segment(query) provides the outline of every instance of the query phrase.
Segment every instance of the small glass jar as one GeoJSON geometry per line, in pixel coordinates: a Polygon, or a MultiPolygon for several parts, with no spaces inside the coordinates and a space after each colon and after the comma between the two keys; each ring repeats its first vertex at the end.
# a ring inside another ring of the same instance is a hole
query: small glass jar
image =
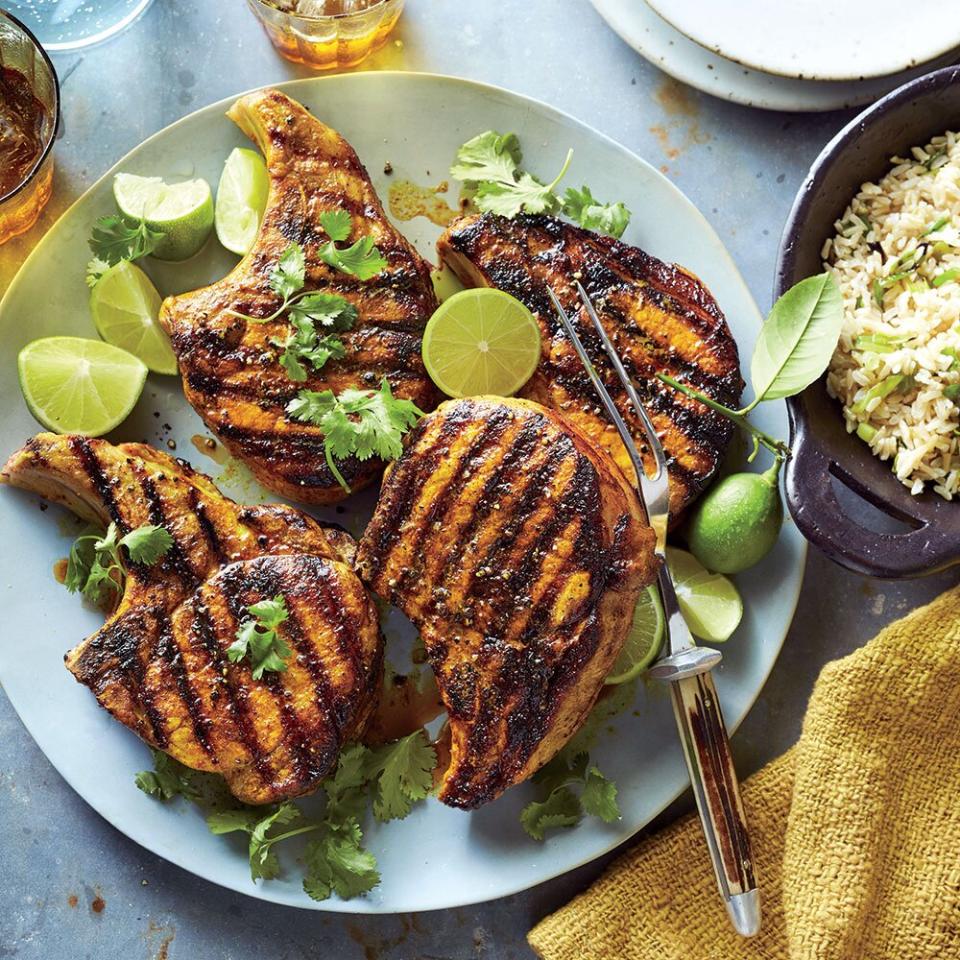
{"type": "Polygon", "coordinates": [[[355,66],[384,45],[402,12],[405,0],[247,0],[276,48],[287,59],[321,70],[355,66]]]}
{"type": "Polygon", "coordinates": [[[31,166],[25,170],[19,182],[9,187],[0,197],[0,244],[27,231],[33,226],[51,196],[53,172],[53,144],[60,118],[59,86],[54,68],[47,54],[27,28],[8,13],[0,9],[0,72],[15,71],[18,84],[23,77],[33,95],[43,108],[38,153],[31,166]]]}

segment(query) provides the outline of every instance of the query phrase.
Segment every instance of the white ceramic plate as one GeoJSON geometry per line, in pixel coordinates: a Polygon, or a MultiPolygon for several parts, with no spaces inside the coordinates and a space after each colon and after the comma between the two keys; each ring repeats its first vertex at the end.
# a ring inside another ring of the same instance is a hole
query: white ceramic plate
{"type": "MultiPolygon", "coordinates": [[[[285,878],[253,886],[241,841],[209,834],[198,811],[182,802],[164,806],[134,788],[133,773],[149,765],[149,752],[135,736],[109,717],[63,667],[63,652],[100,625],[101,618],[53,580],[51,566],[69,550],[58,508],[40,511],[37,497],[4,487],[0,491],[0,528],[5,533],[0,572],[5,624],[0,646],[0,681],[28,729],[62,776],[107,820],[145,847],[208,880],[254,896],[296,906],[347,912],[396,912],[445,908],[504,896],[556,876],[598,856],[635,833],[688,785],[667,694],[657,686],[639,688],[634,703],[614,718],[592,755],[619,786],[623,818],[613,826],[590,820],[539,845],[523,834],[517,816],[533,794],[526,784],[474,814],[466,814],[429,800],[404,821],[370,826],[367,839],[382,868],[383,884],[366,898],[316,904],[303,894],[296,865],[288,862],[285,878]]],[[[597,196],[626,201],[636,214],[626,238],[663,258],[684,263],[706,281],[723,307],[745,355],[750,352],[760,320],[755,304],[718,237],[689,201],[651,166],[600,134],[547,106],[496,88],[449,78],[408,74],[367,73],[279,84],[352,141],[384,196],[389,184],[382,167],[389,159],[395,176],[426,183],[443,178],[456,149],[466,138],[489,128],[519,131],[532,170],[558,169],[568,146],[575,150],[570,183],[588,182],[597,196]]],[[[0,451],[5,457],[37,430],[19,395],[14,358],[21,345],[38,336],[67,333],[94,336],[83,283],[87,235],[96,216],[112,211],[111,174],[118,169],[144,175],[198,175],[215,184],[229,150],[247,141],[223,114],[230,100],[201,110],[152,137],[126,157],[67,212],[32,253],[0,305],[0,330],[6,359],[0,372],[0,451]]],[[[729,723],[737,726],[766,681],[791,620],[801,582],[805,544],[790,524],[769,559],[738,579],[747,606],[743,624],[727,647],[717,684],[729,723]]],[[[191,436],[205,433],[201,421],[183,399],[178,378],[151,376],[138,408],[112,439],[146,440],[162,447],[171,438],[180,454],[214,475],[228,493],[248,502],[264,495],[232,465],[222,470],[191,447],[191,436]]],[[[235,260],[214,242],[186,265],[145,264],[163,293],[188,289],[223,275],[235,260]]],[[[366,493],[322,514],[358,533],[368,518],[375,495],[366,493]]],[[[431,259],[439,229],[423,219],[402,225],[405,232],[431,259]]],[[[768,432],[787,436],[784,405],[771,403],[758,412],[757,420],[768,432]]],[[[388,656],[403,641],[404,627],[398,613],[388,633],[388,656]]]]}
{"type": "Polygon", "coordinates": [[[591,0],[595,8],[620,37],[649,61],[671,76],[711,95],[745,105],[765,109],[796,112],[815,112],[849,108],[872,102],[904,82],[933,68],[953,62],[954,56],[946,55],[937,62],[902,74],[854,82],[816,82],[772,75],[752,70],[716,54],[686,37],[663,19],[643,0],[591,0]]]}
{"type": "Polygon", "coordinates": [[[924,64],[960,45],[960,17],[940,0],[913,0],[908,5],[899,0],[731,0],[648,0],[651,7],[685,36],[728,59],[762,72],[798,79],[826,81],[847,81],[893,74],[924,64]]]}

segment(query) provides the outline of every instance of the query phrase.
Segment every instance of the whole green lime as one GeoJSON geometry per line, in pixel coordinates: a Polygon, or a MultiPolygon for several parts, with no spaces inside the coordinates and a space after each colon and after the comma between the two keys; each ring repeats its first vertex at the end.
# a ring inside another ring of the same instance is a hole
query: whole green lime
{"type": "Polygon", "coordinates": [[[695,557],[709,570],[726,574],[738,573],[758,563],[773,547],[777,540],[783,519],[783,507],[779,489],[779,461],[764,474],[738,473],[722,479],[700,500],[691,513],[686,530],[688,544],[695,557]]]}

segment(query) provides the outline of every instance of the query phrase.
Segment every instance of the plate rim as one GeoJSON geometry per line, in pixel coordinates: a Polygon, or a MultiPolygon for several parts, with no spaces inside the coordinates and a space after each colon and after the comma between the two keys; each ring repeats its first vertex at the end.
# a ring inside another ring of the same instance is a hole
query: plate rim
{"type": "Polygon", "coordinates": [[[701,69],[683,69],[683,56],[664,57],[643,40],[642,33],[654,35],[650,27],[642,27],[638,33],[623,24],[616,12],[629,0],[589,0],[594,9],[617,36],[650,64],[673,78],[717,99],[757,109],[795,113],[819,113],[861,108],[884,96],[901,84],[923,75],[926,71],[950,65],[942,61],[952,58],[952,51],[923,65],[901,73],[857,82],[851,81],[803,81],[753,70],[702,46],[678,31],[655,11],[646,0],[634,0],[631,9],[642,10],[634,15],[642,18],[648,14],[679,39],[669,41],[669,49],[675,51],[681,43],[699,51],[705,59],[701,69]],[[719,88],[712,87],[705,78],[710,76],[719,81],[722,75],[707,64],[710,57],[718,59],[727,79],[719,88]],[[744,89],[744,74],[750,77],[749,83],[759,85],[756,94],[744,89]],[[796,85],[797,94],[792,94],[782,87],[787,84],[796,85]],[[798,98],[801,85],[808,93],[802,98],[798,98]],[[847,93],[834,88],[839,86],[847,87],[847,93]],[[733,68],[728,77],[726,68],[733,68]]]}
{"type": "Polygon", "coordinates": [[[898,61],[893,66],[888,57],[883,66],[876,66],[850,74],[818,73],[807,76],[801,73],[785,71],[784,67],[756,62],[742,54],[734,55],[723,50],[721,45],[713,44],[686,31],[670,14],[676,10],[669,5],[675,0],[642,0],[659,16],[682,35],[707,51],[755,72],[779,78],[815,82],[855,82],[892,76],[917,68],[922,68],[955,49],[960,41],[960,35],[951,40],[949,44],[921,54],[919,59],[911,58],[905,63],[898,61]]]}
{"type": "MultiPolygon", "coordinates": [[[[685,193],[644,158],[595,127],[546,102],[499,85],[448,74],[423,71],[386,70],[304,77],[259,85],[195,109],[151,134],[126,152],[72,202],[50,226],[20,266],[0,301],[0,316],[6,308],[12,292],[23,280],[33,260],[41,257],[57,225],[122,166],[132,154],[198,115],[224,109],[238,98],[269,87],[285,92],[324,82],[363,83],[382,78],[425,80],[466,86],[484,93],[504,95],[534,108],[551,117],[578,128],[648,169],[650,174],[665,184],[716,240],[719,250],[735,281],[754,308],[759,324],[763,320],[752,294],[728,249],[702,212],[685,193]]],[[[390,915],[400,913],[420,913],[474,905],[511,896],[560,877],[606,855],[634,837],[690,787],[686,784],[664,801],[646,821],[611,835],[608,845],[558,869],[548,868],[548,874],[532,881],[525,879],[504,886],[492,898],[479,891],[476,896],[459,897],[427,906],[386,907],[366,901],[365,910],[352,909],[357,900],[292,900],[267,884],[246,884],[204,876],[195,866],[185,862],[178,851],[158,850],[158,845],[136,833],[135,824],[121,827],[112,821],[86,795],[84,791],[47,756],[14,702],[7,698],[24,727],[51,766],[89,808],[113,828],[149,852],[204,881],[255,899],[297,909],[357,915],[390,915]]],[[[789,614],[782,633],[754,691],[747,698],[741,715],[727,722],[732,737],[760,696],[780,655],[794,617],[806,571],[808,542],[798,534],[796,566],[799,572],[794,589],[784,605],[789,614]]]]}

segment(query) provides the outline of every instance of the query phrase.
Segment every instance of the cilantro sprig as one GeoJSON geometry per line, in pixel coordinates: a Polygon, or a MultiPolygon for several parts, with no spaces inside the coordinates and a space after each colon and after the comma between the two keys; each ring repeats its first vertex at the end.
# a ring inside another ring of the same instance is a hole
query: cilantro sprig
{"type": "MultiPolygon", "coordinates": [[[[381,881],[375,856],[363,847],[363,823],[372,800],[373,816],[382,821],[407,816],[415,803],[424,799],[430,791],[436,754],[422,729],[406,737],[373,750],[356,742],[343,747],[335,774],[323,783],[325,806],[319,818],[310,818],[290,800],[267,808],[247,806],[210,812],[205,821],[215,835],[241,832],[248,835],[248,855],[252,881],[275,879],[283,870],[275,847],[292,837],[311,834],[303,855],[303,889],[315,900],[325,900],[335,893],[345,900],[370,891],[381,881]]],[[[212,775],[201,775],[158,751],[153,751],[155,770],[138,773],[135,782],[140,789],[163,802],[180,795],[201,804],[203,794],[198,781],[204,776],[219,781],[212,775]]]]}
{"type": "Polygon", "coordinates": [[[596,766],[591,764],[587,752],[572,753],[569,748],[562,751],[533,776],[533,781],[538,787],[541,798],[528,804],[521,813],[521,824],[528,835],[537,840],[544,840],[546,831],[553,828],[572,827],[579,823],[585,813],[607,822],[618,820],[620,813],[616,799],[617,791],[616,785],[605,777],[596,766]],[[573,791],[573,787],[579,787],[579,794],[573,791]]]}
{"type": "Polygon", "coordinates": [[[344,273],[355,276],[361,280],[368,280],[382,272],[387,267],[387,262],[375,245],[372,237],[366,236],[361,238],[348,247],[337,247],[336,243],[346,241],[352,229],[352,217],[345,211],[339,210],[322,213],[319,217],[321,225],[330,239],[319,250],[319,257],[330,266],[344,273]]]}
{"type": "Polygon", "coordinates": [[[283,595],[278,595],[271,599],[260,601],[248,606],[247,610],[252,616],[243,620],[237,629],[236,640],[226,649],[227,657],[233,663],[249,658],[254,680],[260,680],[265,672],[284,672],[287,668],[286,660],[293,652],[277,630],[290,617],[283,595]]]}
{"type": "Polygon", "coordinates": [[[173,539],[167,529],[154,525],[143,525],[119,538],[116,523],[111,522],[104,533],[85,533],[75,539],[69,554],[64,584],[71,593],[80,592],[86,600],[97,605],[103,602],[110,591],[119,595],[123,589],[126,572],[120,547],[126,548],[130,561],[149,566],[155,564],[172,547],[173,539]]]}
{"type": "Polygon", "coordinates": [[[347,493],[350,489],[335,462],[353,456],[362,462],[376,456],[386,460],[397,459],[403,451],[402,436],[424,414],[411,400],[394,398],[388,381],[384,378],[378,391],[347,388],[337,395],[328,389],[323,391],[301,390],[285,409],[291,418],[319,426],[325,434],[324,443],[325,458],[330,471],[347,493]]]}
{"type": "MultiPolygon", "coordinates": [[[[303,291],[306,281],[306,259],[302,245],[294,241],[288,245],[271,271],[268,281],[271,290],[281,298],[281,304],[266,317],[253,317],[234,310],[225,311],[254,323],[269,323],[288,312],[291,320],[309,318],[322,326],[329,325],[328,317],[349,316],[348,330],[356,318],[356,310],[343,298],[325,293],[303,291]]],[[[323,261],[339,271],[365,281],[381,273],[388,264],[370,236],[362,237],[349,247],[337,247],[337,243],[347,239],[352,229],[352,217],[345,210],[323,212],[318,219],[330,239],[319,248],[318,255],[323,261]]]]}
{"type": "Polygon", "coordinates": [[[110,267],[123,260],[133,261],[149,255],[163,238],[164,234],[149,227],[144,218],[137,222],[118,215],[109,215],[97,218],[88,242],[95,257],[88,263],[86,279],[88,286],[93,287],[110,267]]]}
{"type": "Polygon", "coordinates": [[[569,150],[559,173],[549,184],[544,184],[520,167],[522,156],[519,140],[514,133],[502,134],[491,129],[476,136],[461,146],[450,169],[451,176],[476,189],[474,201],[480,210],[512,218],[521,213],[562,213],[585,228],[598,230],[618,238],[622,235],[630,219],[630,212],[623,203],[606,204],[596,200],[587,186],[577,190],[569,187],[562,198],[555,193],[555,189],[568,170],[573,151],[569,150]]]}
{"type": "Polygon", "coordinates": [[[196,772],[160,750],[151,749],[154,766],[153,770],[136,773],[135,783],[138,788],[149,795],[167,802],[177,796],[183,796],[187,799],[195,801],[199,798],[200,793],[195,780],[196,772]]]}

